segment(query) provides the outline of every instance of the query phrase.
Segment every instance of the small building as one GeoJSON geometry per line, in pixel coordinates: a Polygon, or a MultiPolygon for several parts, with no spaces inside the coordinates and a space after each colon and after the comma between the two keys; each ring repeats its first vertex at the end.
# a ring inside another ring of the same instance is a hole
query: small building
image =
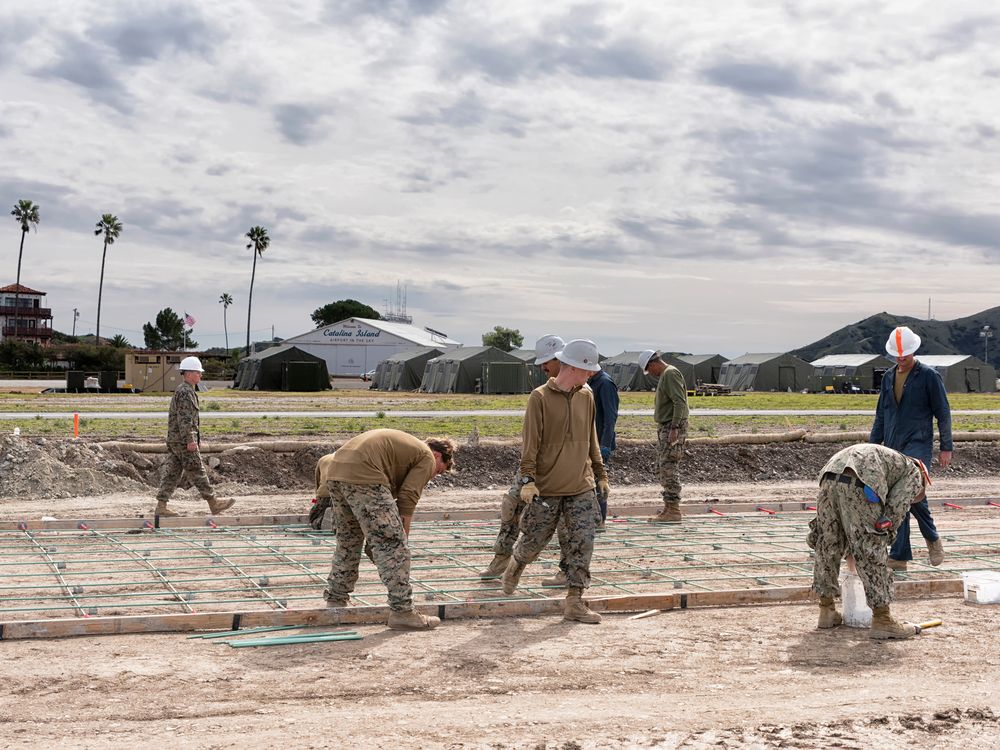
{"type": "Polygon", "coordinates": [[[419,388],[427,361],[443,354],[442,350],[431,347],[419,347],[398,352],[377,365],[372,387],[379,390],[388,391],[413,391],[419,388]]]}
{"type": "Polygon", "coordinates": [[[509,353],[494,347],[464,347],[449,350],[440,356],[427,361],[421,381],[420,391],[434,393],[525,393],[530,391],[526,369],[523,361],[509,353]]]}
{"type": "Polygon", "coordinates": [[[793,355],[785,353],[748,353],[722,364],[719,382],[735,391],[801,391],[808,387],[813,368],[805,361],[793,355]]]}
{"type": "Polygon", "coordinates": [[[172,392],[181,384],[182,378],[178,368],[180,361],[191,353],[186,352],[147,350],[134,350],[125,353],[125,387],[147,392],[172,392]]]}
{"type": "Polygon", "coordinates": [[[972,393],[996,391],[996,368],[973,356],[960,354],[948,355],[919,355],[915,358],[923,364],[933,368],[942,376],[947,393],[972,393]]]}
{"type": "Polygon", "coordinates": [[[349,318],[328,326],[286,339],[283,343],[323,359],[330,373],[335,376],[361,377],[375,369],[379,363],[402,351],[419,347],[432,347],[445,351],[462,345],[440,332],[400,322],[358,318],[349,318]]]}
{"type": "Polygon", "coordinates": [[[0,288],[0,340],[13,339],[28,343],[47,345],[51,342],[53,334],[51,309],[43,306],[46,293],[16,283],[0,288]]]}
{"type": "Polygon", "coordinates": [[[292,391],[296,392],[317,391],[331,388],[329,373],[324,360],[294,346],[283,345],[252,354],[239,362],[232,388],[243,390],[292,391]]]}
{"type": "Polygon", "coordinates": [[[691,355],[686,354],[675,357],[681,364],[677,366],[682,370],[688,387],[692,388],[701,383],[706,384],[719,383],[722,365],[728,360],[720,354],[711,354],[691,355]]]}
{"type": "Polygon", "coordinates": [[[882,377],[893,366],[893,362],[884,356],[877,354],[832,354],[820,358],[810,363],[813,370],[808,387],[810,391],[823,392],[829,390],[835,392],[877,392],[881,385],[882,377]]]}

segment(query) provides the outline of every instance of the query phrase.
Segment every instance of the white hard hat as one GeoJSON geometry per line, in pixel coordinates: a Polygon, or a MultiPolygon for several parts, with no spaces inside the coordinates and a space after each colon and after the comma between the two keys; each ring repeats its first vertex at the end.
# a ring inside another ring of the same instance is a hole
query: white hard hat
{"type": "Polygon", "coordinates": [[[894,329],[890,335],[886,343],[886,350],[890,357],[895,358],[908,356],[914,354],[918,349],[921,343],[921,338],[908,327],[901,326],[894,329]]]}
{"type": "Polygon", "coordinates": [[[555,354],[556,359],[565,364],[587,371],[596,372],[601,370],[598,360],[599,356],[597,346],[593,341],[582,339],[574,339],[565,345],[563,349],[555,354]]]}
{"type": "Polygon", "coordinates": [[[554,358],[559,351],[565,346],[564,340],[558,336],[553,334],[549,334],[543,336],[537,340],[535,347],[536,358],[534,364],[539,365],[549,361],[554,358]]]}
{"type": "Polygon", "coordinates": [[[198,357],[190,356],[183,359],[178,366],[178,370],[181,372],[186,372],[190,371],[202,373],[205,372],[198,357]]]}
{"type": "Polygon", "coordinates": [[[656,351],[651,349],[647,349],[640,352],[638,359],[638,364],[640,371],[645,372],[648,365],[649,361],[655,357],[656,351]]]}

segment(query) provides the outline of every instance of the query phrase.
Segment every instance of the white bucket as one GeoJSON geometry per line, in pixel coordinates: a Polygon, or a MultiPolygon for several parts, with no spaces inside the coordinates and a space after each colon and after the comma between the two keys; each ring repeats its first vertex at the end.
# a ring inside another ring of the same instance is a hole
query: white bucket
{"type": "Polygon", "coordinates": [[[973,604],[995,604],[1000,603],[1000,571],[990,570],[968,571],[962,573],[965,602],[973,604]]]}
{"type": "Polygon", "coordinates": [[[873,614],[867,602],[862,582],[857,574],[846,571],[842,571],[840,575],[840,584],[843,609],[843,616],[844,624],[850,627],[861,628],[870,628],[873,614]]]}

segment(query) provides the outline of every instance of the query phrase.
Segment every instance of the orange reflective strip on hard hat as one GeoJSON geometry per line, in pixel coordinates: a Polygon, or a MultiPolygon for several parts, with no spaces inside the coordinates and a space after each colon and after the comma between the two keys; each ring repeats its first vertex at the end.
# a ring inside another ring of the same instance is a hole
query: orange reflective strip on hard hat
{"type": "Polygon", "coordinates": [[[897,351],[899,357],[904,357],[904,349],[902,341],[902,328],[898,327],[895,330],[895,340],[897,351]]]}

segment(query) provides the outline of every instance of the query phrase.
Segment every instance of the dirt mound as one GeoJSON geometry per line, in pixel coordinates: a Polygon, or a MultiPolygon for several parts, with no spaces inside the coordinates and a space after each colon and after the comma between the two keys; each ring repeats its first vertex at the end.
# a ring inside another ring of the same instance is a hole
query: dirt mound
{"type": "MultiPolygon", "coordinates": [[[[10,498],[57,498],[125,492],[148,492],[158,484],[163,455],[116,448],[105,449],[97,443],[0,437],[0,496],[10,498]]],[[[750,483],[813,479],[830,456],[846,444],[797,442],[760,445],[692,445],[687,449],[682,471],[686,482],[743,482],[750,483]]],[[[221,494],[250,494],[284,490],[312,492],[316,459],[336,449],[335,443],[304,443],[300,451],[279,453],[251,446],[240,446],[204,456],[209,476],[221,494]]],[[[519,444],[481,443],[462,447],[457,457],[458,472],[437,478],[432,485],[441,488],[482,489],[490,485],[504,487],[511,481],[520,460],[519,444]]],[[[614,486],[657,484],[656,449],[652,443],[626,442],[617,447],[610,466],[611,481],[614,486]]],[[[956,478],[992,477],[1000,473],[1000,446],[992,443],[962,443],[950,473],[956,478]]]]}

